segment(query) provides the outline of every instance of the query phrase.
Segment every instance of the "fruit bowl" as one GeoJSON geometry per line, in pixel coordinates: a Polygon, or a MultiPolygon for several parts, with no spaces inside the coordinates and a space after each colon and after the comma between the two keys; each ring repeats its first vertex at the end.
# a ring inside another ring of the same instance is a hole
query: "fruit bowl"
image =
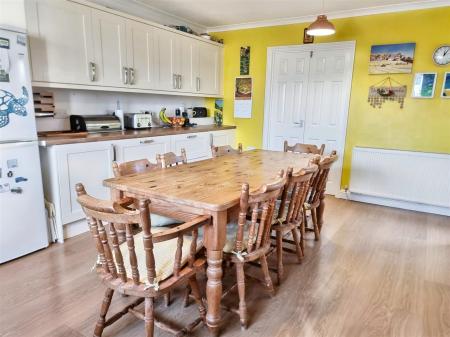
{"type": "Polygon", "coordinates": [[[169,121],[170,120],[173,127],[179,127],[183,126],[185,122],[185,118],[183,117],[169,117],[169,121]]]}

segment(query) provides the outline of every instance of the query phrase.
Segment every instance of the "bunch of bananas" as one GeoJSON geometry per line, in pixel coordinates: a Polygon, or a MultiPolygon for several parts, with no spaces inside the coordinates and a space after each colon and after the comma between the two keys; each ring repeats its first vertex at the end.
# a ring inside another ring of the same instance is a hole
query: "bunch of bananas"
{"type": "Polygon", "coordinates": [[[167,125],[171,125],[172,123],[171,121],[167,116],[165,112],[166,110],[166,108],[162,108],[160,112],[159,113],[159,117],[162,122],[167,125]]]}

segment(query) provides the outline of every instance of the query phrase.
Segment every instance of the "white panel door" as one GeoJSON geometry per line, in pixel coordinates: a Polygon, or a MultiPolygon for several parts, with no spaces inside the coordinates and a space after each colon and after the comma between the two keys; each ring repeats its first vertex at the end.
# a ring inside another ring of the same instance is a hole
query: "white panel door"
{"type": "Polygon", "coordinates": [[[219,68],[220,60],[220,49],[216,46],[206,43],[199,43],[199,70],[198,79],[196,84],[196,88],[200,92],[206,94],[219,94],[220,90],[219,84],[220,78],[220,72],[219,68]]]}
{"type": "Polygon", "coordinates": [[[112,177],[113,148],[111,142],[94,142],[96,143],[78,144],[74,144],[58,146],[57,153],[57,164],[58,170],[62,218],[62,222],[66,224],[83,218],[84,216],[82,209],[76,199],[75,185],[80,182],[85,186],[87,193],[97,198],[104,199],[110,199],[110,190],[102,185],[102,180],[112,177]]]}
{"type": "Polygon", "coordinates": [[[137,139],[122,140],[115,143],[115,148],[117,156],[117,161],[120,163],[128,161],[143,159],[148,159],[151,163],[156,163],[156,158],[157,154],[161,154],[166,153],[171,151],[171,140],[170,136],[162,136],[160,137],[156,137],[137,139]]]}
{"type": "Polygon", "coordinates": [[[31,47],[30,51],[32,67],[32,81],[76,84],[91,84],[89,63],[94,61],[91,14],[91,8],[70,1],[52,0],[31,0],[26,2],[26,10],[29,39],[31,47]]]}
{"type": "Polygon", "coordinates": [[[268,149],[282,151],[285,139],[290,143],[303,143],[303,135],[307,96],[308,75],[310,58],[310,52],[276,51],[273,57],[269,103],[268,110],[265,117],[269,119],[268,138],[268,149]]]}
{"type": "Polygon", "coordinates": [[[233,147],[235,147],[235,131],[236,130],[232,129],[230,130],[216,131],[212,132],[213,141],[213,145],[216,146],[222,146],[229,145],[233,147]]]}
{"type": "Polygon", "coordinates": [[[340,188],[341,169],[344,145],[344,140],[342,131],[346,129],[346,120],[351,84],[350,82],[353,65],[353,60],[352,51],[343,49],[335,49],[337,50],[318,51],[314,51],[310,64],[309,79],[304,138],[304,143],[320,145],[325,143],[325,154],[329,153],[333,150],[337,150],[339,157],[339,161],[332,168],[329,175],[327,190],[330,193],[334,194],[338,192],[340,188]]]}
{"type": "Polygon", "coordinates": [[[126,86],[125,66],[127,68],[126,55],[126,20],[122,17],[98,10],[92,9],[95,55],[95,60],[97,71],[95,83],[103,86],[122,87],[126,86]]]}
{"type": "Polygon", "coordinates": [[[176,61],[175,55],[178,51],[178,46],[176,42],[177,34],[161,29],[156,31],[156,40],[158,53],[157,56],[157,61],[159,66],[158,71],[158,77],[159,89],[164,90],[168,90],[173,91],[177,88],[175,76],[179,70],[179,66],[176,61]]]}
{"type": "Polygon", "coordinates": [[[145,89],[158,89],[158,69],[157,54],[155,38],[155,30],[152,26],[131,20],[127,20],[126,24],[127,56],[127,66],[131,69],[129,75],[129,85],[134,88],[145,89]]]}

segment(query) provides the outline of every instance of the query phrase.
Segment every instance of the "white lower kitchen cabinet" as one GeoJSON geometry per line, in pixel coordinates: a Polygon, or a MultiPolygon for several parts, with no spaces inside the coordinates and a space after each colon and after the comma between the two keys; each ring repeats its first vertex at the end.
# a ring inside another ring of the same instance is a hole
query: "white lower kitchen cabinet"
{"type": "Polygon", "coordinates": [[[192,162],[207,159],[212,157],[211,151],[212,139],[212,133],[197,133],[193,134],[185,134],[172,136],[172,151],[178,155],[181,153],[181,149],[185,148],[188,162],[192,162]]]}
{"type": "Polygon", "coordinates": [[[197,161],[211,158],[211,145],[234,145],[235,129],[217,131],[193,133],[106,141],[44,146],[40,147],[45,198],[49,202],[46,207],[50,210],[51,222],[55,224],[58,241],[63,242],[64,238],[74,236],[88,230],[82,210],[77,201],[75,187],[76,183],[82,183],[89,194],[100,199],[110,199],[110,190],[103,186],[103,180],[113,177],[112,166],[113,161],[122,162],[147,158],[150,162],[156,162],[156,155],[160,153],[173,152],[179,155],[181,152],[181,148],[185,148],[189,162],[197,161]]]}
{"type": "Polygon", "coordinates": [[[221,146],[230,145],[233,147],[235,147],[236,138],[235,133],[235,129],[229,129],[231,130],[227,130],[217,131],[212,133],[212,137],[213,145],[216,146],[221,146]]]}
{"type": "Polygon", "coordinates": [[[156,158],[157,154],[162,154],[171,151],[171,136],[160,136],[158,137],[154,137],[122,140],[118,141],[114,141],[115,158],[119,163],[129,161],[141,159],[148,159],[151,163],[156,163],[156,158]]]}

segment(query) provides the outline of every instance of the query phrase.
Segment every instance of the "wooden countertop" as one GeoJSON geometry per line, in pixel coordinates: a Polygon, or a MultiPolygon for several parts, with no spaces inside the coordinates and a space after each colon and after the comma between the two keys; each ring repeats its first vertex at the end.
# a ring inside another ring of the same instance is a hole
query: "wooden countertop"
{"type": "Polygon", "coordinates": [[[118,140],[125,139],[152,137],[174,135],[193,133],[207,132],[234,129],[237,127],[233,126],[224,126],[218,127],[214,125],[209,126],[203,126],[172,128],[155,128],[143,130],[130,130],[109,132],[93,133],[88,133],[88,134],[75,137],[69,134],[65,135],[63,134],[56,136],[38,136],[39,145],[44,147],[58,145],[81,143],[118,140]]]}

